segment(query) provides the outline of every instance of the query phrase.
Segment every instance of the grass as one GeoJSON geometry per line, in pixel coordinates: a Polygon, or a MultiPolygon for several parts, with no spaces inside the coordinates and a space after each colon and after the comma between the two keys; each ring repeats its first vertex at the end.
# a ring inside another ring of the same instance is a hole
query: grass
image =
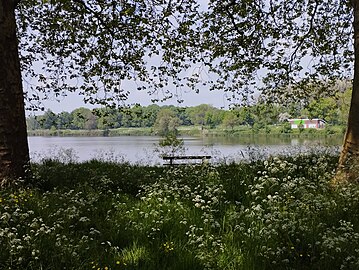
{"type": "Polygon", "coordinates": [[[167,167],[151,167],[100,161],[91,161],[83,163],[62,163],[56,160],[48,160],[32,165],[33,177],[28,183],[0,189],[0,269],[211,269],[359,269],[359,188],[356,184],[334,189],[329,186],[338,158],[336,154],[320,153],[286,157],[276,157],[248,162],[216,165],[167,167]]]}
{"type": "MultiPolygon", "coordinates": [[[[179,134],[183,136],[234,136],[263,135],[261,136],[272,135],[287,137],[301,138],[330,137],[343,136],[346,128],[342,126],[328,126],[323,129],[305,129],[301,130],[297,129],[292,129],[284,130],[283,126],[279,125],[268,125],[260,128],[238,125],[233,128],[229,128],[221,126],[218,126],[211,128],[207,126],[202,127],[200,126],[182,126],[178,127],[179,134]]],[[[94,137],[102,136],[147,136],[156,135],[156,132],[150,127],[122,127],[119,128],[104,130],[97,129],[93,130],[71,130],[67,129],[61,130],[44,129],[40,130],[28,130],[28,136],[96,136],[94,137]]]]}
{"type": "Polygon", "coordinates": [[[153,135],[154,133],[152,128],[140,127],[142,128],[120,128],[105,130],[98,129],[90,130],[76,130],[64,129],[58,130],[46,129],[32,130],[28,130],[28,135],[31,136],[87,136],[91,137],[114,136],[138,136],[153,135]]]}

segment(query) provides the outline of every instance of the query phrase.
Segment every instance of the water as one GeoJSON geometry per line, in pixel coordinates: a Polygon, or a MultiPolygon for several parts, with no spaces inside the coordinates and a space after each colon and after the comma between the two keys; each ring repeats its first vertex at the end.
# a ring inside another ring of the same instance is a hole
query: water
{"type": "MultiPolygon", "coordinates": [[[[158,144],[160,138],[153,136],[121,136],[119,137],[29,137],[30,156],[32,160],[37,161],[45,157],[56,157],[64,161],[85,161],[95,158],[104,160],[121,161],[127,161],[132,163],[151,164],[159,164],[163,162],[159,157],[159,151],[162,151],[158,144]]],[[[271,136],[243,136],[241,137],[183,137],[185,152],[186,154],[199,155],[203,154],[212,155],[215,161],[237,161],[243,159],[263,157],[273,154],[281,154],[307,151],[309,149],[313,147],[326,146],[339,146],[341,142],[341,138],[332,138],[328,141],[315,139],[295,139],[271,136]]]]}

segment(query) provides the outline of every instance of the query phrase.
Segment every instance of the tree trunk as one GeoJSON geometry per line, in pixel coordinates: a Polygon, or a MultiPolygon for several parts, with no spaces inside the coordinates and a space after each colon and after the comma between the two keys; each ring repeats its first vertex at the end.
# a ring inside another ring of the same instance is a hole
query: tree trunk
{"type": "Polygon", "coordinates": [[[22,178],[26,176],[26,166],[29,161],[29,152],[27,138],[26,123],[24,105],[24,98],[22,84],[18,46],[18,42],[16,34],[15,4],[15,0],[0,0],[0,183],[7,179],[22,178]]]}

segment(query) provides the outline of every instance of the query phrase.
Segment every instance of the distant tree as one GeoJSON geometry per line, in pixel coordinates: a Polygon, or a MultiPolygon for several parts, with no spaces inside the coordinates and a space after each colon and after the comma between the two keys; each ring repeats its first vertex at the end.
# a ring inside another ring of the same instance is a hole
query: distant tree
{"type": "Polygon", "coordinates": [[[100,108],[102,109],[97,109],[94,113],[97,117],[97,128],[103,130],[108,129],[117,128],[121,126],[121,116],[120,112],[116,109],[106,108],[100,108]]]}
{"type": "Polygon", "coordinates": [[[85,125],[84,128],[88,130],[93,130],[98,128],[97,125],[97,118],[95,114],[91,113],[88,117],[86,123],[85,121],[85,125]]]}
{"type": "Polygon", "coordinates": [[[62,112],[57,115],[57,128],[60,129],[72,129],[73,116],[68,112],[62,112]]]}
{"type": "Polygon", "coordinates": [[[43,114],[43,115],[38,117],[38,122],[39,122],[42,129],[51,129],[53,126],[56,130],[57,128],[57,123],[58,119],[56,114],[49,109],[43,114]]]}
{"type": "Polygon", "coordinates": [[[345,125],[346,126],[347,124],[349,112],[351,99],[352,94],[352,90],[353,89],[349,88],[347,90],[343,92],[338,94],[337,97],[338,104],[339,110],[339,116],[338,120],[341,125],[345,125]]]}
{"type": "Polygon", "coordinates": [[[32,115],[32,116],[27,117],[26,121],[27,125],[27,127],[29,130],[33,130],[40,129],[41,127],[38,121],[36,116],[32,115]]]}
{"type": "Polygon", "coordinates": [[[153,127],[155,123],[157,116],[158,112],[162,109],[156,104],[152,104],[146,107],[143,107],[142,124],[143,126],[148,127],[153,127]]]}
{"type": "Polygon", "coordinates": [[[214,107],[213,107],[206,113],[205,118],[205,124],[211,128],[215,128],[214,127],[219,125],[222,123],[224,116],[224,112],[214,107]]]}
{"type": "Polygon", "coordinates": [[[140,127],[145,126],[143,123],[144,115],[144,111],[142,106],[140,105],[136,105],[131,108],[131,126],[134,127],[140,127]]]}
{"type": "Polygon", "coordinates": [[[308,104],[309,105],[305,107],[308,113],[307,117],[311,119],[316,118],[324,119],[326,121],[330,124],[338,124],[339,110],[337,103],[332,97],[327,97],[325,98],[321,98],[317,100],[314,100],[308,104]]]}
{"type": "Polygon", "coordinates": [[[304,107],[304,104],[299,103],[295,101],[293,102],[289,102],[288,106],[287,107],[286,112],[293,118],[300,118],[302,115],[302,111],[304,107]]]}
{"type": "Polygon", "coordinates": [[[206,104],[202,104],[197,106],[187,108],[186,111],[191,121],[194,125],[199,125],[203,127],[207,125],[210,126],[214,124],[215,124],[214,119],[214,117],[213,117],[218,109],[217,109],[210,105],[206,104]]]}
{"type": "Polygon", "coordinates": [[[302,133],[304,130],[304,126],[302,122],[300,122],[300,124],[298,126],[299,133],[302,133]]]}
{"type": "Polygon", "coordinates": [[[135,105],[135,106],[128,108],[122,109],[121,112],[122,117],[121,118],[122,126],[127,127],[146,127],[150,122],[148,121],[153,121],[153,119],[157,113],[156,108],[156,104],[155,107],[151,107],[147,112],[146,108],[139,105],[135,105]]]}
{"type": "Polygon", "coordinates": [[[188,114],[188,107],[176,107],[176,114],[179,119],[180,119],[181,123],[181,125],[188,126],[193,125],[190,118],[188,114]]]}
{"type": "Polygon", "coordinates": [[[282,112],[284,113],[280,113],[278,116],[278,119],[279,123],[285,122],[286,121],[291,118],[293,117],[287,112],[282,112]]]}
{"type": "Polygon", "coordinates": [[[284,104],[279,104],[275,103],[271,104],[267,104],[263,102],[259,102],[259,103],[253,106],[258,107],[256,111],[260,112],[261,117],[261,121],[265,123],[265,125],[270,125],[277,124],[278,122],[279,116],[280,114],[285,112],[289,114],[288,112],[289,102],[283,105],[284,104]]]}
{"type": "Polygon", "coordinates": [[[224,116],[222,124],[226,127],[230,127],[233,131],[233,128],[239,124],[240,120],[238,117],[238,115],[233,111],[227,111],[224,116]]]}
{"type": "Polygon", "coordinates": [[[166,136],[171,134],[176,136],[178,132],[177,128],[178,128],[180,124],[180,120],[172,110],[168,108],[162,108],[157,115],[156,121],[154,127],[155,132],[159,135],[162,136],[166,136]]]}
{"type": "Polygon", "coordinates": [[[73,126],[77,129],[89,129],[87,130],[96,129],[97,127],[97,121],[96,116],[92,113],[90,109],[82,107],[72,111],[71,114],[73,118],[73,126]]]}
{"type": "Polygon", "coordinates": [[[255,116],[252,112],[251,108],[249,107],[238,107],[240,108],[236,108],[235,111],[239,119],[239,124],[244,125],[246,125],[253,126],[255,121],[255,116]]]}
{"type": "Polygon", "coordinates": [[[291,124],[287,121],[286,121],[282,123],[281,126],[280,132],[283,133],[287,134],[288,133],[292,133],[291,124]]]}

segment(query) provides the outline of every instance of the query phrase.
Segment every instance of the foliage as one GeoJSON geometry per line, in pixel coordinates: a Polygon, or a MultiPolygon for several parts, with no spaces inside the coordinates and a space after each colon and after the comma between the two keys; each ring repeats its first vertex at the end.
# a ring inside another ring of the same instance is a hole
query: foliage
{"type": "Polygon", "coordinates": [[[234,127],[239,124],[239,120],[240,121],[236,114],[233,112],[231,113],[226,113],[223,119],[223,120],[222,124],[226,127],[230,127],[233,130],[234,127]]]}
{"type": "Polygon", "coordinates": [[[179,138],[174,134],[170,133],[160,139],[158,146],[159,147],[156,147],[154,152],[157,152],[159,155],[159,157],[166,156],[170,155],[170,156],[183,154],[185,153],[184,140],[179,138]]]}
{"type": "Polygon", "coordinates": [[[222,121],[223,117],[220,113],[220,110],[210,105],[204,104],[202,104],[197,106],[188,108],[186,112],[189,118],[193,124],[203,126],[213,126],[217,125],[222,121]]]}
{"type": "Polygon", "coordinates": [[[142,106],[138,105],[121,110],[108,108],[95,109],[91,111],[89,109],[79,108],[70,113],[64,112],[56,114],[49,110],[42,115],[27,117],[28,130],[45,129],[50,129],[52,128],[60,130],[67,129],[91,129],[96,128],[104,130],[109,129],[139,127],[146,127],[153,128],[158,134],[163,135],[167,132],[173,132],[178,128],[179,124],[186,126],[198,125],[209,128],[217,128],[222,125],[228,128],[233,129],[239,126],[256,126],[262,128],[269,125],[277,125],[289,118],[323,118],[328,124],[345,126],[347,121],[349,108],[349,102],[351,90],[346,88],[346,91],[338,93],[335,97],[329,97],[318,99],[308,99],[307,105],[294,102],[284,106],[277,104],[266,104],[259,102],[250,106],[242,107],[237,106],[229,110],[220,109],[204,104],[192,107],[159,106],[155,104],[147,106],[142,106]]]}
{"type": "Polygon", "coordinates": [[[244,91],[244,98],[248,97],[251,92],[251,88],[259,88],[264,91],[264,97],[271,100],[306,99],[310,96],[323,94],[336,79],[352,77],[349,71],[353,61],[352,34],[350,27],[352,18],[350,1],[342,1],[332,0],[323,2],[309,1],[249,1],[243,2],[212,0],[204,15],[202,30],[204,39],[202,44],[208,51],[208,61],[210,70],[221,75],[212,89],[219,89],[225,88],[232,92],[244,91]],[[265,71],[262,79],[263,85],[258,84],[258,71],[265,71]],[[334,16],[332,20],[328,20],[328,16],[334,16]],[[337,57],[339,51],[341,56],[337,57]]]}
{"type": "Polygon", "coordinates": [[[33,164],[34,179],[30,186],[19,188],[6,187],[0,191],[0,268],[23,269],[61,269],[65,268],[80,269],[253,269],[358,269],[359,231],[359,190],[356,184],[332,188],[329,183],[335,169],[338,157],[328,152],[315,154],[301,154],[290,157],[272,157],[268,159],[211,166],[150,167],[99,161],[65,164],[55,160],[47,160],[40,164],[33,164]]]}
{"type": "MultiPolygon", "coordinates": [[[[187,0],[177,3],[153,1],[125,1],[121,2],[105,1],[76,1],[72,2],[56,1],[36,1],[20,1],[16,11],[21,52],[20,52],[24,77],[40,83],[35,86],[29,83],[28,88],[33,91],[28,95],[28,99],[36,103],[40,96],[48,97],[52,95],[56,98],[66,95],[67,91],[76,92],[84,96],[85,102],[110,105],[114,107],[123,105],[131,89],[125,88],[122,83],[126,81],[138,81],[132,88],[140,90],[147,89],[150,93],[166,87],[172,79],[179,88],[182,83],[178,81],[178,74],[188,69],[187,59],[195,59],[198,51],[194,45],[197,37],[192,29],[199,17],[197,1],[187,0]],[[159,64],[146,64],[149,58],[156,59],[159,64]],[[39,62],[42,69],[37,69],[39,62]]],[[[167,93],[164,98],[168,98],[172,93],[167,93]]],[[[191,82],[191,74],[186,80],[191,82]]]]}
{"type": "Polygon", "coordinates": [[[253,89],[263,90],[263,99],[274,97],[296,99],[311,96],[318,97],[331,91],[332,86],[340,79],[351,77],[353,57],[352,38],[352,7],[348,1],[329,0],[324,2],[308,1],[269,1],[243,2],[212,0],[205,6],[201,1],[187,0],[176,3],[169,1],[125,1],[121,2],[105,1],[35,1],[20,1],[16,11],[21,52],[22,68],[25,77],[40,83],[29,84],[28,88],[34,90],[27,97],[35,102],[39,97],[39,92],[48,98],[53,92],[55,97],[66,95],[66,91],[79,92],[90,103],[110,104],[114,107],[121,105],[132,89],[145,90],[154,95],[153,100],[158,100],[175,97],[181,101],[181,90],[187,86],[198,92],[202,85],[208,85],[211,90],[222,89],[228,93],[224,97],[237,100],[237,93],[242,93],[240,101],[250,100],[253,89]],[[122,82],[135,81],[129,89],[124,87],[122,82]],[[41,63],[42,71],[35,71],[35,66],[41,63]]]}
{"type": "Polygon", "coordinates": [[[85,108],[81,107],[81,108],[76,109],[71,113],[73,117],[73,118],[72,122],[74,126],[79,128],[80,129],[95,129],[97,128],[96,117],[91,111],[90,109],[85,108]]]}
{"type": "Polygon", "coordinates": [[[286,123],[281,124],[281,133],[291,133],[292,131],[291,126],[289,122],[284,122],[286,123]]]}
{"type": "Polygon", "coordinates": [[[179,133],[177,129],[180,124],[180,121],[173,111],[169,110],[171,109],[163,109],[158,112],[156,120],[154,124],[154,129],[158,135],[163,136],[175,136],[179,133]]]}
{"type": "MultiPolygon", "coordinates": [[[[263,90],[263,99],[270,99],[274,96],[281,98],[307,97],[309,92],[319,96],[339,79],[351,77],[353,57],[352,34],[353,5],[348,1],[329,0],[325,1],[230,1],[210,0],[205,8],[196,0],[172,1],[56,1],[15,1],[13,6],[6,11],[12,21],[7,28],[15,23],[13,12],[15,7],[21,63],[13,56],[14,66],[21,67],[25,81],[32,81],[24,89],[34,92],[26,93],[29,101],[36,101],[42,93],[46,98],[52,94],[56,97],[66,95],[67,91],[81,93],[89,103],[108,104],[114,108],[127,99],[130,89],[122,87],[124,82],[136,81],[132,87],[141,90],[149,89],[149,93],[157,93],[163,89],[165,99],[177,94],[185,86],[199,92],[198,83],[210,83],[210,90],[221,89],[231,93],[225,97],[236,99],[236,92],[243,92],[242,100],[246,101],[255,88],[263,90]],[[159,64],[155,66],[148,63],[148,58],[159,64]],[[170,84],[174,87],[173,91],[168,88],[170,84]],[[40,71],[35,70],[37,66],[41,67],[40,71]],[[309,59],[308,65],[302,65],[309,59]],[[209,74],[208,79],[201,79],[209,74]]],[[[83,129],[96,129],[96,118],[92,117],[86,124],[76,121],[83,129]]],[[[255,131],[268,125],[255,119],[252,123],[255,131]]],[[[24,145],[20,152],[27,152],[26,140],[22,140],[24,145]]],[[[211,127],[214,122],[210,115],[206,121],[211,127]]],[[[19,92],[13,99],[20,102],[22,96],[19,92]]],[[[12,118],[8,112],[3,120],[12,118]]],[[[20,82],[20,73],[15,77],[20,82]]],[[[50,129],[55,130],[56,126],[50,125],[50,129]]],[[[16,115],[23,115],[21,109],[16,115]]],[[[25,134],[25,124],[21,128],[25,134]]],[[[12,45],[17,43],[15,38],[12,45]]],[[[22,90],[20,85],[17,90],[22,90]]]]}

